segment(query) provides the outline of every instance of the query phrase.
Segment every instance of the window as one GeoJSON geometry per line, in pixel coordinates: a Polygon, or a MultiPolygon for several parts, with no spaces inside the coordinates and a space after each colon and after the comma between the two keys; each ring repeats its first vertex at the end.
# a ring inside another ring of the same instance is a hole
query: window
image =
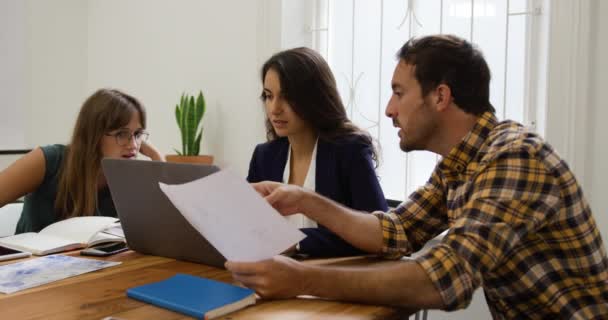
{"type": "Polygon", "coordinates": [[[378,172],[387,198],[402,200],[417,188],[425,183],[438,160],[438,155],[425,151],[406,154],[398,148],[398,135],[390,119],[384,116],[385,106],[391,94],[390,81],[396,62],[396,53],[406,40],[414,36],[443,33],[456,35],[476,43],[484,54],[492,72],[491,91],[491,101],[496,110],[499,119],[511,119],[534,126],[534,112],[528,109],[527,86],[530,76],[526,71],[529,52],[530,23],[532,0],[382,0],[378,1],[356,0],[316,0],[313,10],[313,45],[327,60],[334,73],[340,93],[350,117],[356,124],[370,132],[378,141],[381,147],[381,165],[378,172]]]}

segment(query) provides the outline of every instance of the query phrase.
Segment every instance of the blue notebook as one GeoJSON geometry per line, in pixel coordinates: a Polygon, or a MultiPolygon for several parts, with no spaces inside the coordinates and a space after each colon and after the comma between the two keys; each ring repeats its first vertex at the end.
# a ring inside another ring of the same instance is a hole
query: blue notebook
{"type": "Polygon", "coordinates": [[[152,304],[197,318],[202,319],[212,319],[240,309],[255,303],[255,292],[252,290],[213,280],[185,274],[178,274],[170,278],[157,282],[131,288],[127,290],[127,296],[148,303],[152,304]]]}

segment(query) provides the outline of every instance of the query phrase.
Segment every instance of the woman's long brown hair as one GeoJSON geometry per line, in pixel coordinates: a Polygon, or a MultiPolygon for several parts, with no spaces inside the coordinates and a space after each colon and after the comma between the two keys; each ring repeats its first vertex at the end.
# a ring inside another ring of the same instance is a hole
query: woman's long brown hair
{"type": "Polygon", "coordinates": [[[129,95],[114,89],[100,89],[87,99],[81,108],[74,128],[73,133],[60,169],[58,189],[55,205],[55,209],[60,219],[78,216],[95,215],[97,206],[97,197],[102,155],[100,141],[106,133],[128,125],[133,115],[139,113],[142,127],[146,128],[146,116],[145,109],[138,100],[129,95]]]}
{"type": "MultiPolygon", "coordinates": [[[[345,137],[355,138],[362,143],[369,146],[372,152],[372,158],[378,166],[378,151],[370,134],[357,126],[349,119],[337,89],[336,82],[329,66],[320,54],[310,48],[301,47],[283,51],[275,54],[262,66],[261,79],[263,84],[267,72],[271,69],[278,73],[281,87],[281,94],[287,101],[298,116],[313,127],[318,134],[321,141],[336,142],[345,137]]],[[[267,140],[271,141],[277,139],[278,137],[269,119],[266,117],[267,140]]]]}

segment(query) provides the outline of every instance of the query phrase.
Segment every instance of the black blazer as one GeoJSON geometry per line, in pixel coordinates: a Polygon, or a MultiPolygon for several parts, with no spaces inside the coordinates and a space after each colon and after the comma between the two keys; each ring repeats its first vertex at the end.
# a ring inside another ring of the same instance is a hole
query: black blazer
{"type": "MultiPolygon", "coordinates": [[[[378,210],[387,211],[387,204],[373,165],[371,148],[355,138],[349,138],[336,143],[318,141],[316,163],[316,192],[322,195],[353,209],[369,212],[378,210]]],[[[287,138],[280,138],[269,142],[257,145],[250,162],[249,173],[247,178],[249,182],[271,181],[282,182],[288,154],[289,144],[287,138]]],[[[361,254],[362,251],[352,246],[320,224],[318,228],[301,228],[308,237],[300,242],[300,252],[316,256],[343,256],[361,254]]]]}

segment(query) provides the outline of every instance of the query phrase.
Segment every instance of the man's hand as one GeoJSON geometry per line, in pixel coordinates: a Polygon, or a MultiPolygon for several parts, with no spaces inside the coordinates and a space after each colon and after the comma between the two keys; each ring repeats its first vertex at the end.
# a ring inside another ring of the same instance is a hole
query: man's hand
{"type": "Polygon", "coordinates": [[[252,183],[251,184],[258,193],[264,197],[268,196],[270,194],[276,189],[282,186],[284,184],[282,183],[271,181],[262,181],[264,182],[252,183]]]}
{"type": "Polygon", "coordinates": [[[297,186],[267,181],[252,184],[258,193],[265,197],[268,203],[284,216],[297,213],[301,213],[327,228],[352,245],[364,251],[376,254],[381,252],[383,247],[383,236],[381,224],[378,218],[372,215],[353,210],[309,190],[297,186]]]}
{"type": "Polygon", "coordinates": [[[258,262],[239,262],[229,261],[224,265],[232,274],[235,280],[252,289],[263,298],[272,299],[285,299],[303,295],[310,295],[334,300],[358,302],[369,304],[397,306],[416,309],[423,308],[444,308],[445,306],[439,293],[425,271],[417,262],[410,260],[395,261],[388,263],[373,263],[357,267],[307,265],[284,256],[276,256],[271,259],[258,262]]]}
{"type": "Polygon", "coordinates": [[[303,201],[305,201],[305,197],[309,191],[297,186],[275,182],[269,181],[263,181],[265,182],[253,183],[252,185],[258,193],[264,197],[271,206],[272,206],[283,215],[289,215],[297,213],[307,213],[303,211],[303,201]]]}
{"type": "Polygon", "coordinates": [[[307,283],[304,274],[306,266],[290,258],[281,255],[259,262],[236,262],[230,261],[226,262],[225,266],[232,274],[234,279],[240,282],[247,287],[252,289],[263,298],[271,298],[280,299],[291,298],[299,295],[306,294],[307,283]]]}

